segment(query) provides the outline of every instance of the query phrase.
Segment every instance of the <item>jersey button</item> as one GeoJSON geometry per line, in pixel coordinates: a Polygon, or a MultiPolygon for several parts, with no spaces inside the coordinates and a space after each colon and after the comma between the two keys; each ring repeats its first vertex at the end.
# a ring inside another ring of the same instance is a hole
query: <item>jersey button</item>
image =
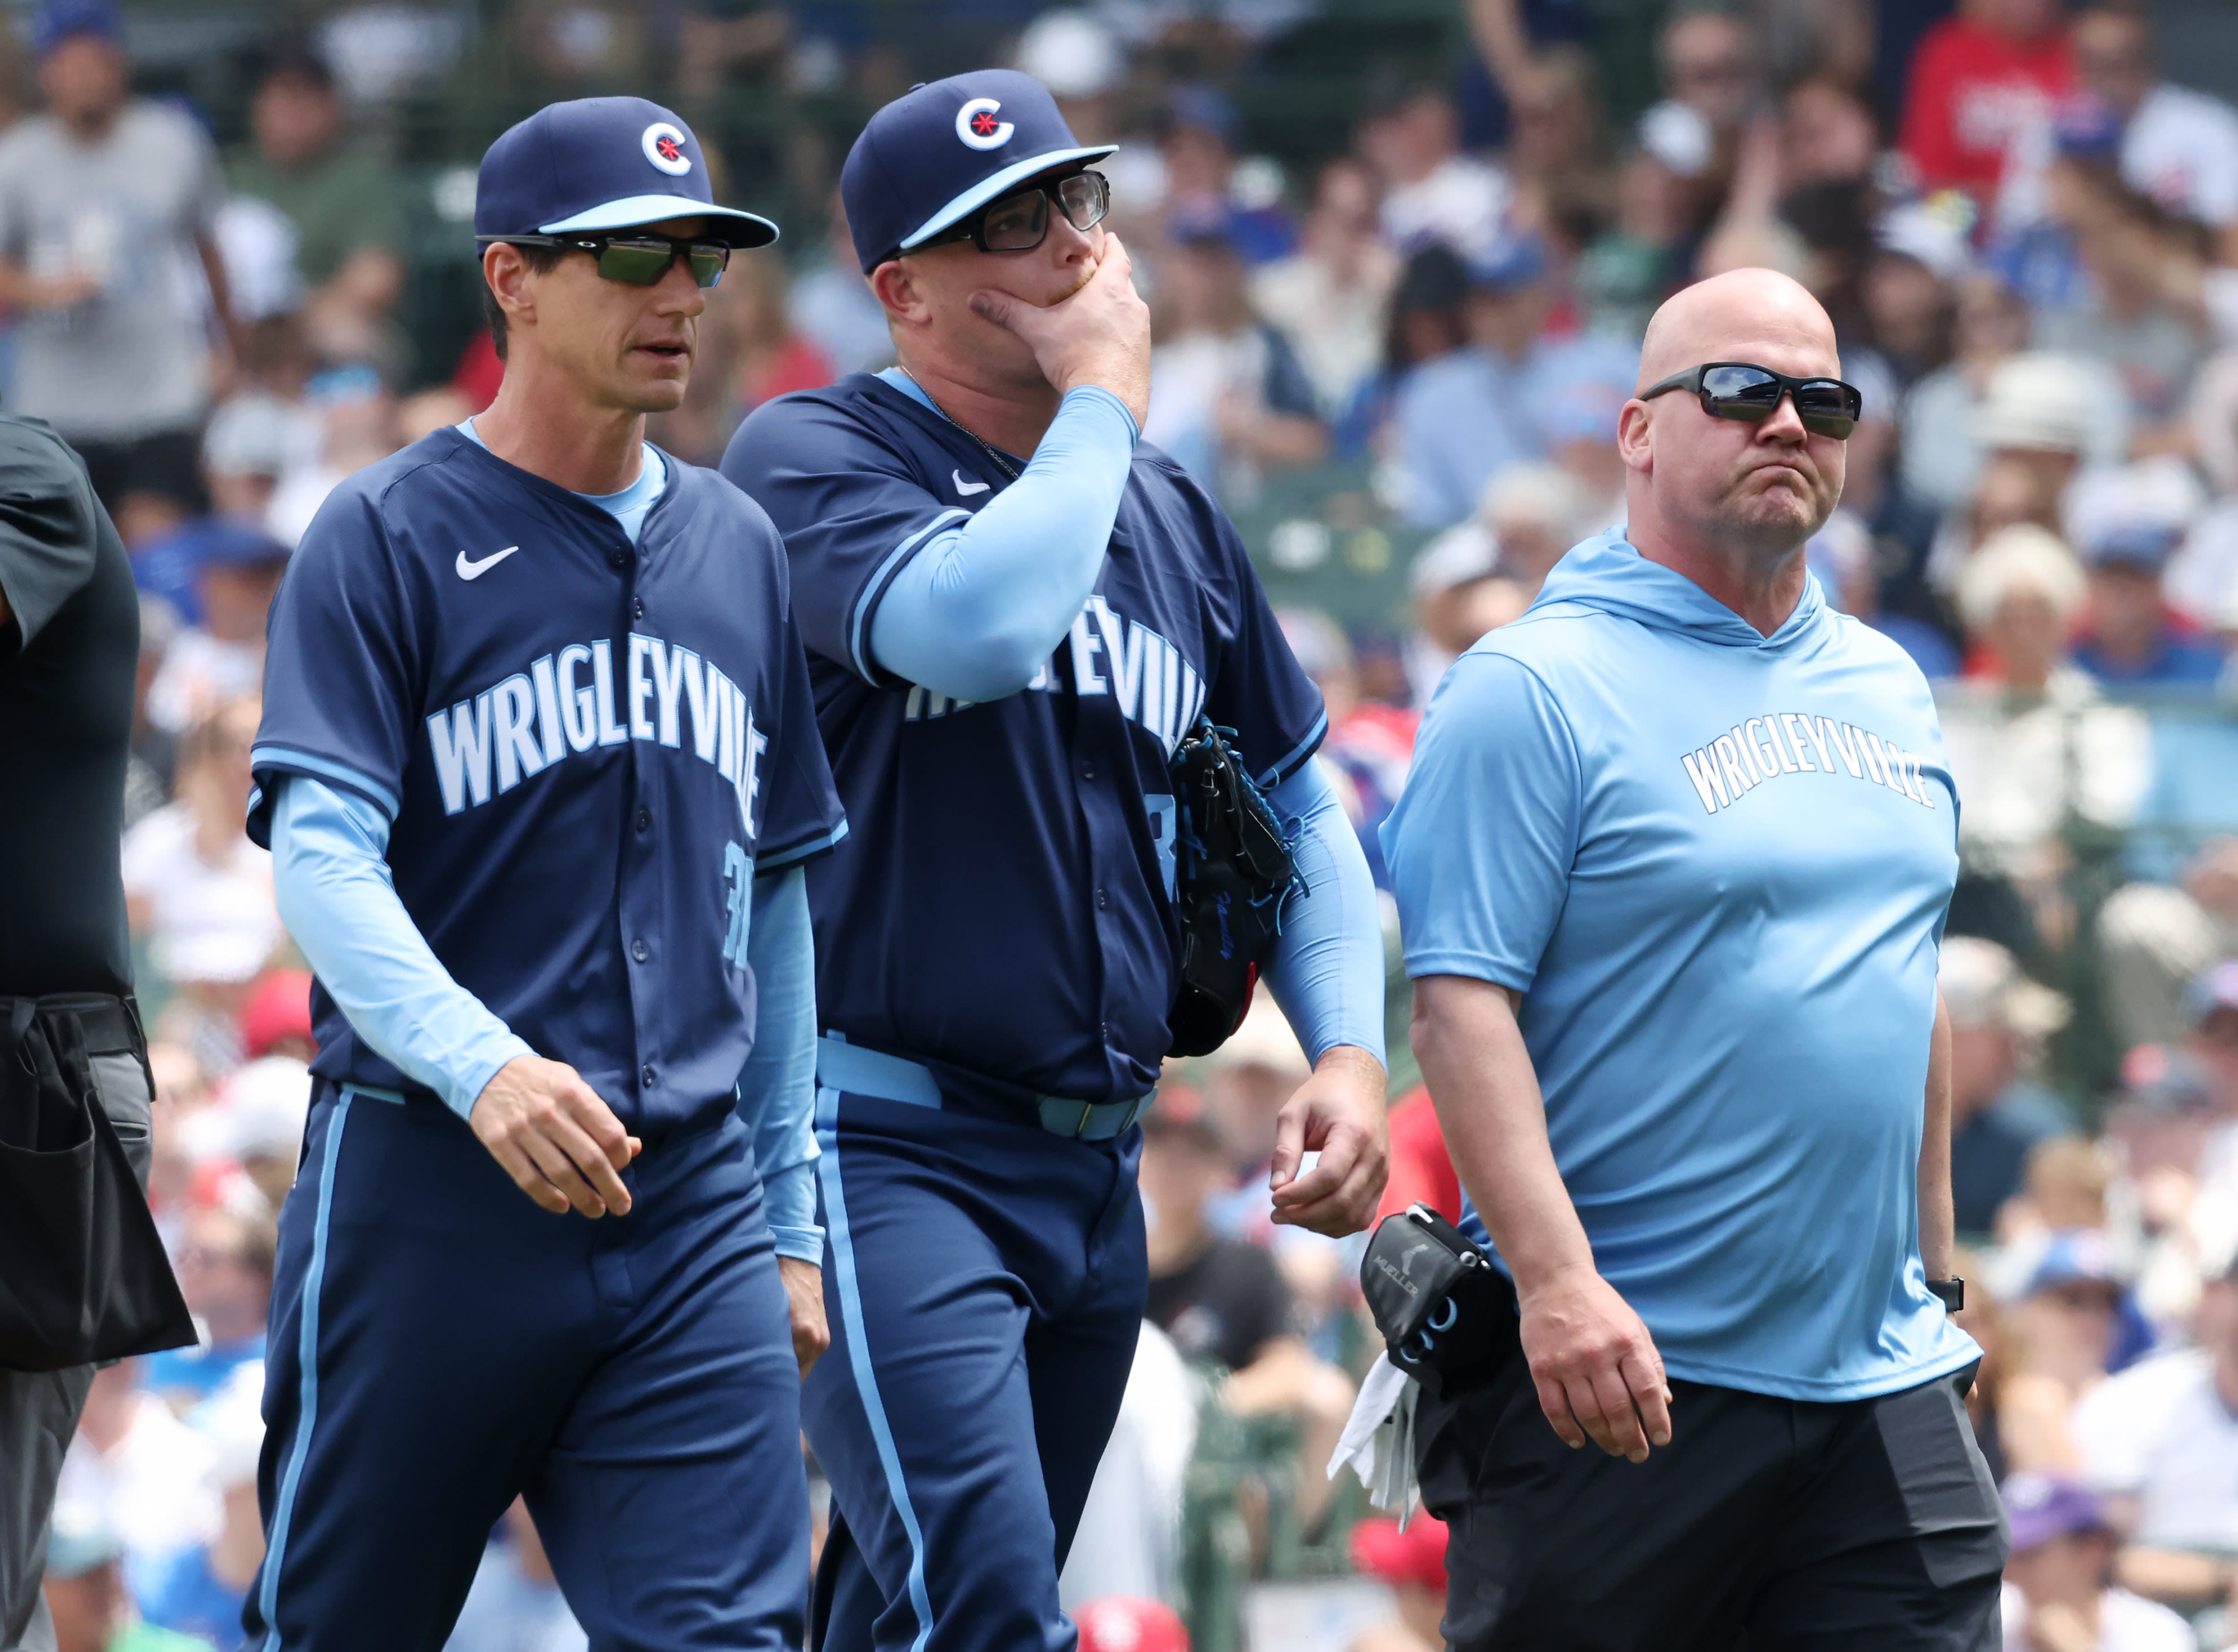
{"type": "Polygon", "coordinates": [[[632,605],[632,617],[642,621],[646,615],[646,610],[642,598],[633,598],[632,605]]]}
{"type": "Polygon", "coordinates": [[[1096,892],[1096,903],[1099,909],[1108,909],[1109,905],[1108,890],[1099,887],[1096,892]]]}
{"type": "Polygon", "coordinates": [[[654,1067],[650,1064],[646,1064],[641,1067],[640,1077],[643,1087],[650,1089],[655,1082],[656,1075],[654,1067]]]}
{"type": "Polygon", "coordinates": [[[648,961],[649,955],[649,947],[643,939],[639,938],[632,942],[632,954],[635,961],[641,964],[648,961]]]}
{"type": "Polygon", "coordinates": [[[1094,780],[1096,772],[1095,765],[1092,760],[1084,760],[1081,766],[1081,776],[1085,780],[1094,780]]]}
{"type": "Polygon", "coordinates": [[[652,817],[649,809],[641,807],[637,812],[636,820],[636,829],[640,834],[649,831],[652,824],[652,817]]]}
{"type": "Polygon", "coordinates": [[[630,558],[627,552],[617,548],[610,553],[609,562],[616,569],[626,569],[630,565],[630,558]]]}

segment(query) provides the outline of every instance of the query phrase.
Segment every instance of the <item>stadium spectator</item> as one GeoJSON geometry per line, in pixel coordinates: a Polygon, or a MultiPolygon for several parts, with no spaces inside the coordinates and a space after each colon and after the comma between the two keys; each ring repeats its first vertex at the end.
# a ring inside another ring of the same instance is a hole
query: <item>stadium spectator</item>
{"type": "Polygon", "coordinates": [[[2198,1643],[2186,1622],[2165,1607],[2146,1600],[2112,1583],[2117,1537],[2098,1498],[2071,1479],[2032,1471],[2011,1475],[2000,1488],[2012,1536],[2002,1609],[2004,1645],[2013,1652],[2192,1652],[2198,1643]]]}
{"type": "Polygon", "coordinates": [[[1171,226],[1189,226],[1199,235],[1209,228],[1222,233],[1248,267],[1261,266],[1288,254],[1295,245],[1298,230],[1277,202],[1247,198],[1237,168],[1244,134],[1240,116],[1227,97],[1207,86],[1177,88],[1168,102],[1158,150],[1167,174],[1164,204],[1171,226]]]}
{"type": "Polygon", "coordinates": [[[397,445],[397,404],[387,384],[369,367],[361,365],[320,374],[308,387],[308,404],[320,420],[321,434],[315,459],[291,469],[276,486],[262,523],[265,532],[292,551],[328,495],[344,479],[394,451],[397,445]]]}
{"type": "Polygon", "coordinates": [[[1357,833],[1379,889],[1388,886],[1378,830],[1402,789],[1410,760],[1416,719],[1410,711],[1363,698],[1356,657],[1341,628],[1318,610],[1283,610],[1276,617],[1298,662],[1321,691],[1329,721],[1329,730],[1318,753],[1357,833]]]}
{"type": "Polygon", "coordinates": [[[2108,1017],[2121,1047],[2178,1044],[2192,1028],[2186,1001],[2194,982],[2219,959],[2238,955],[2238,838],[2216,836],[2201,845],[2181,869],[2178,882],[2168,883],[2142,880],[2124,885],[2108,898],[2098,916],[2098,944],[2104,964],[2108,1017]]]}
{"type": "Polygon", "coordinates": [[[831,191],[820,254],[793,284],[790,308],[794,326],[821,352],[838,373],[876,371],[893,361],[893,348],[882,307],[871,293],[857,262],[837,186],[831,191]]]}
{"type": "Polygon", "coordinates": [[[1968,191],[1985,208],[1994,198],[2011,147],[2034,127],[2048,122],[2054,104],[2074,83],[2074,68],[2058,0],[1963,0],[1957,13],[1927,31],[1911,63],[1899,145],[1923,190],[1957,188],[1968,191]]]}
{"type": "Polygon", "coordinates": [[[1172,249],[1161,262],[1152,370],[1153,394],[1142,435],[1210,484],[1232,509],[1255,502],[1266,472],[1311,465],[1326,455],[1329,433],[1320,419],[1315,393],[1288,339],[1258,316],[1252,307],[1245,254],[1233,237],[1230,222],[1175,223],[1172,249]]]}
{"type": "Polygon", "coordinates": [[[1359,388],[1336,430],[1338,452],[1348,458],[1373,451],[1384,457],[1394,444],[1389,421],[1400,390],[1418,367],[1461,348],[1467,341],[1467,275],[1460,258],[1446,246],[1432,242],[1411,254],[1401,268],[1381,328],[1381,358],[1375,375],[1359,388]]]}
{"type": "Polygon", "coordinates": [[[77,1431],[65,1457],[56,1508],[84,1510],[115,1532],[135,1561],[153,1560],[211,1536],[218,1529],[222,1513],[208,1480],[214,1451],[210,1442],[141,1385],[144,1363],[135,1358],[103,1369],[95,1376],[77,1431]]]}
{"type": "Polygon", "coordinates": [[[1415,624],[1403,644],[1405,667],[1417,710],[1425,707],[1452,663],[1487,632],[1521,616],[1530,598],[1518,584],[1498,574],[1498,541],[1481,517],[1473,517],[1434,539],[1417,556],[1408,578],[1415,624]]]}
{"type": "Polygon", "coordinates": [[[263,1379],[261,1360],[237,1370],[202,1410],[195,1426],[210,1439],[212,1453],[209,1480],[220,1502],[221,1521],[215,1534],[147,1569],[149,1575],[134,1590],[146,1622],[220,1649],[236,1646],[241,1637],[241,1611],[266,1549],[257,1497],[258,1460],[264,1432],[259,1408],[263,1379]]]}
{"type": "Polygon", "coordinates": [[[175,265],[198,259],[222,317],[227,314],[225,271],[211,232],[225,190],[215,152],[202,129],[176,108],[131,96],[120,16],[112,0],[47,0],[32,29],[46,110],[0,135],[0,300],[27,314],[17,334],[13,410],[48,420],[85,458],[93,486],[129,545],[142,537],[142,519],[167,522],[200,504],[199,430],[209,402],[212,372],[206,326],[175,265]]]}
{"type": "Polygon", "coordinates": [[[1146,1320],[1142,1326],[1112,1437],[1101,1458],[1059,1583],[1061,1603],[1087,1634],[1082,1604],[1116,1596],[1160,1600],[1175,1598],[1179,1585],[1181,1525],[1190,1459],[1195,1445],[1204,1384],[1201,1374],[1191,1371],[1167,1334],[1146,1320]]]}
{"type": "Polygon", "coordinates": [[[387,329],[404,286],[402,215],[397,185],[387,164],[370,147],[350,140],[332,70],[320,56],[299,44],[280,49],[262,69],[249,107],[253,144],[229,160],[230,182],[237,195],[267,202],[284,217],[291,231],[292,262],[305,291],[301,302],[303,325],[317,353],[328,360],[392,360],[396,351],[387,329]]]}
{"type": "MultiPolygon", "coordinates": [[[[2132,472],[2115,473],[2103,486],[2078,487],[2069,513],[2089,572],[2089,600],[2087,618],[2072,643],[2075,663],[2100,683],[2162,688],[2213,686],[2226,663],[2221,647],[2168,602],[2162,585],[2162,569],[2182,539],[2185,524],[2155,497],[2149,480],[2132,472]]],[[[2182,486],[2189,489],[2188,475],[2178,469],[2182,486]]]]}
{"type": "Polygon", "coordinates": [[[1581,46],[1565,43],[1552,44],[1534,57],[1518,75],[1511,98],[1513,139],[1507,155],[1516,196],[1510,218],[1514,227],[1535,232],[1564,247],[1581,248],[1615,216],[1617,184],[1593,59],[1581,46]]]}
{"type": "Polygon", "coordinates": [[[248,756],[260,711],[254,699],[228,702],[195,724],[181,744],[176,801],[147,817],[125,836],[122,849],[127,905],[135,933],[148,937],[154,969],[180,991],[219,1050],[230,1055],[237,1037],[231,1021],[239,1003],[281,942],[282,933],[274,900],[268,854],[248,842],[241,829],[250,786],[248,756]]]}
{"type": "Polygon", "coordinates": [[[1678,276],[1681,246],[1690,233],[1695,191],[1688,181],[1645,148],[1635,148],[1622,158],[1615,173],[1614,220],[1583,248],[1572,270],[1572,291],[1584,329],[1636,339],[1643,334],[1649,315],[1672,289],[1678,276]]]}
{"type": "Polygon", "coordinates": [[[1674,9],[1658,43],[1659,67],[1665,97],[1645,111],[1639,123],[1639,142],[1676,175],[1696,182],[1698,207],[1712,211],[1731,174],[1742,129],[1760,92],[1758,45],[1746,23],[1732,13],[1707,8],[1674,9]]]}
{"type": "Polygon", "coordinates": [[[1402,1530],[1399,1520],[1369,1517],[1354,1526],[1349,1544],[1352,1564],[1359,1574],[1380,1579],[1392,1590],[1394,1616],[1354,1637],[1347,1652],[1440,1652],[1446,1644],[1440,1628],[1447,1588],[1446,1561],[1447,1534],[1446,1523],[1424,1511],[1416,1511],[1402,1530]]]}
{"type": "Polygon", "coordinates": [[[1976,937],[1950,935],[1942,943],[1938,979],[1950,1021],[1951,1176],[1957,1232],[1970,1242],[1990,1236],[2000,1208],[2022,1187],[2028,1156],[2037,1143],[2067,1133],[2074,1127],[2064,1109],[2029,1076],[2044,1040],[2065,1021],[2066,1007],[2057,995],[2026,979],[2003,948],[1976,937]]]}
{"type": "Polygon", "coordinates": [[[211,1397],[245,1367],[262,1367],[276,1239],[272,1217],[262,1212],[251,1215],[222,1206],[197,1211],[189,1219],[177,1263],[180,1285],[202,1338],[196,1346],[160,1353],[150,1359],[143,1378],[146,1388],[180,1412],[211,1397]]]}
{"type": "Polygon", "coordinates": [[[1220,1391],[1222,1402],[1236,1416],[1289,1415],[1298,1419],[1300,1436],[1294,1494],[1301,1518],[1310,1525],[1332,1493],[1324,1470],[1353,1404],[1352,1384],[1341,1370],[1314,1357],[1299,1330],[1293,1298],[1282,1269],[1265,1247],[1219,1233],[1210,1220],[1212,1201],[1233,1185],[1223,1135],[1193,1092],[1177,1085],[1145,1116],[1142,1182],[1149,1219],[1149,1291],[1145,1318],[1165,1332],[1185,1358],[1212,1364],[1228,1373],[1220,1391]]]}
{"type": "Polygon", "coordinates": [[[1833,76],[1821,72],[1791,86],[1781,101],[1782,182],[1784,191],[1830,183],[1857,183],[1870,179],[1880,152],[1879,129],[1871,109],[1857,89],[1833,76]]]}
{"type": "Polygon", "coordinates": [[[217,518],[200,525],[180,548],[189,559],[195,621],[172,640],[147,691],[146,710],[149,721],[169,735],[181,736],[226,702],[255,695],[261,687],[267,617],[288,558],[288,548],[255,527],[217,518]]]}
{"type": "Polygon", "coordinates": [[[1590,504],[1567,469],[1549,460],[1526,460],[1500,470],[1486,483],[1479,514],[1496,545],[1495,574],[1519,585],[1527,600],[1535,598],[1548,573],[1572,545],[1606,524],[1587,521],[1590,504]]]}
{"type": "Polygon", "coordinates": [[[210,1642],[146,1622],[135,1609],[123,1576],[128,1551],[115,1527],[95,1513],[77,1508],[58,1509],[47,1556],[44,1590],[51,1615],[55,1652],[209,1652],[210,1642]]]}
{"type": "Polygon", "coordinates": [[[1965,504],[1983,467],[1974,428],[1996,367],[2026,347],[2030,317],[2020,295],[1991,274],[1976,273],[1958,281],[1951,327],[1952,360],[1919,379],[1908,390],[1901,414],[1899,479],[1905,495],[1939,515],[1965,504]]]}
{"type": "Polygon", "coordinates": [[[1535,241],[1514,240],[1467,266],[1467,345],[1421,364],[1399,386],[1392,413],[1397,459],[1402,472],[1406,517],[1415,526],[1438,529],[1461,521],[1474,509],[1488,479],[1511,462],[1541,455],[1545,443],[1534,413],[1539,400],[1552,387],[1542,331],[1547,304],[1546,248],[1535,241]]]}
{"type": "MultiPolygon", "coordinates": [[[[244,1176],[249,1187],[240,1207],[276,1213],[292,1185],[300,1159],[312,1084],[306,1061],[285,1054],[250,1058],[224,1078],[210,1106],[184,1126],[188,1148],[206,1173],[244,1176]]],[[[245,1005],[242,1019],[246,1054],[248,1016],[245,1005]]]]}
{"type": "Polygon", "coordinates": [[[1379,365],[1386,311],[1400,271],[1400,261],[1377,234],[1377,185],[1365,165],[1347,156],[1327,162],[1316,175],[1314,195],[1297,250],[1253,272],[1250,294],[1260,314],[1293,344],[1324,420],[1341,419],[1379,365]]]}
{"type": "Polygon", "coordinates": [[[1839,610],[1883,632],[1904,649],[1930,683],[1958,676],[1961,662],[1956,649],[1940,629],[1911,615],[1882,610],[1879,554],[1871,529],[1845,508],[1839,508],[1806,546],[1806,562],[1829,599],[1839,610]]]}
{"type": "Polygon", "coordinates": [[[2159,79],[2150,19],[2144,12],[2114,4],[2097,4],[2076,17],[2070,30],[2077,79],[2121,118],[2120,168],[2123,181],[2172,214],[2221,229],[2238,221],[2238,111],[2224,100],[2159,79]]]}
{"type": "Polygon", "coordinates": [[[2238,1548],[2238,1283],[2227,1270],[2205,1283],[2195,1317],[2195,1346],[2143,1361],[2099,1385],[2077,1405],[2072,1424],[2084,1482],[2109,1500],[2109,1513],[2127,1538],[2116,1568],[2121,1582],[2140,1594],[2192,1610],[2221,1601],[2238,1575],[2230,1556],[2238,1548]]]}
{"type": "Polygon", "coordinates": [[[1505,172],[1461,150],[1457,112],[1448,95],[1435,86],[1420,83],[1404,88],[1367,114],[1358,129],[1358,152],[1382,183],[1381,217],[1384,238],[1402,254],[1411,254],[1429,241],[1442,242],[1466,258],[1480,258],[1495,250],[1513,199],[1513,187],[1505,172]]]}

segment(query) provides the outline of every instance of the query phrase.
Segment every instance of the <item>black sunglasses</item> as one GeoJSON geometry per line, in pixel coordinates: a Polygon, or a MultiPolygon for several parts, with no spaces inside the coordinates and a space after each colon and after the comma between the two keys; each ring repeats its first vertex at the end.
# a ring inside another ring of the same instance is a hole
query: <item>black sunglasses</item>
{"type": "Polygon", "coordinates": [[[1049,228],[1052,202],[1075,229],[1085,232],[1103,220],[1109,208],[1109,187],[1105,176],[1089,169],[1046,184],[1036,185],[997,201],[979,213],[931,236],[908,251],[916,252],[952,242],[970,241],[984,253],[1023,252],[1036,248],[1044,242],[1049,228]]]}
{"type": "Polygon", "coordinates": [[[1642,400],[1679,389],[1697,393],[1703,411],[1712,416],[1758,423],[1773,415],[1784,397],[1791,393],[1800,422],[1812,433],[1845,440],[1852,433],[1862,413],[1862,394],[1854,386],[1833,378],[1794,378],[1754,364],[1712,361],[1674,374],[1639,393],[1642,400]]]}
{"type": "Polygon", "coordinates": [[[477,235],[479,245],[497,243],[578,249],[593,253],[600,277],[635,286],[650,286],[663,279],[676,257],[684,257],[699,287],[710,289],[717,285],[729,261],[732,249],[724,242],[639,232],[580,236],[536,235],[477,235]]]}

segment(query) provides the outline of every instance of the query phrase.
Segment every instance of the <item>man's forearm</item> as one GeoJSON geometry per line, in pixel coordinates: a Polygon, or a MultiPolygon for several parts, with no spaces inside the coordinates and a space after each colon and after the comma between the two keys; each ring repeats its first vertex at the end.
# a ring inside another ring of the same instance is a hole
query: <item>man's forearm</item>
{"type": "Polygon", "coordinates": [[[1465,1187],[1521,1292],[1575,1269],[1594,1267],[1591,1246],[1553,1160],[1539,1084],[1515,1018],[1516,994],[1489,982],[1465,977],[1434,975],[1417,979],[1412,1039],[1453,1160],[1465,1187]]]}
{"type": "Polygon", "coordinates": [[[1955,1210],[1951,1179],[1950,1028],[1947,1012],[1938,990],[1924,1099],[1923,1134],[1918,1168],[1919,1243],[1925,1275],[1930,1280],[1950,1278],[1955,1242],[1955,1210]]]}

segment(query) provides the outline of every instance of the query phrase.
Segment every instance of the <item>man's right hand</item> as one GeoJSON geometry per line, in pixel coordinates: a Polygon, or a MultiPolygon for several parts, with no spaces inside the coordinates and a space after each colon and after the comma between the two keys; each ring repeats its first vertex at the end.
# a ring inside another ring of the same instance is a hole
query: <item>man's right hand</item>
{"type": "Polygon", "coordinates": [[[629,1135],[610,1107],[568,1064],[524,1055],[509,1061],[488,1081],[472,1107],[468,1121],[476,1136],[526,1194],[546,1210],[562,1215],[571,1208],[587,1217],[628,1213],[633,1200],[619,1176],[641,1149],[641,1141],[629,1135]]]}
{"type": "Polygon", "coordinates": [[[1131,281],[1131,261],[1116,235],[1107,234],[1097,265],[1083,285],[1056,303],[1043,308],[1010,294],[983,289],[970,295],[973,311],[1017,334],[1030,347],[1046,380],[1062,394],[1076,387],[1092,386],[1107,389],[1126,404],[1139,429],[1147,420],[1149,389],[1150,324],[1149,309],[1131,281]]]}
{"type": "Polygon", "coordinates": [[[1588,1438],[1609,1454],[1643,1463],[1652,1446],[1666,1446],[1672,1438],[1671,1394],[1661,1358],[1645,1325],[1615,1290],[1590,1268],[1562,1271],[1520,1295],[1521,1343],[1545,1414],[1559,1436],[1573,1448],[1581,1448],[1588,1438]]]}

